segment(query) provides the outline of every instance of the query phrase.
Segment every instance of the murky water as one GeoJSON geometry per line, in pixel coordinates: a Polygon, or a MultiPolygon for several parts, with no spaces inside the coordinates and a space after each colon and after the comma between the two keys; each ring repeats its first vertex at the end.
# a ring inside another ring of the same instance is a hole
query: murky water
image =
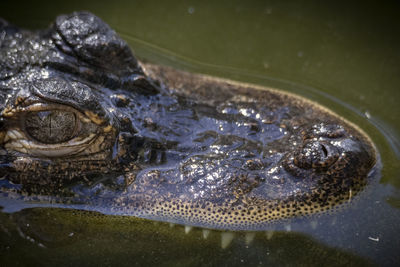
{"type": "MultiPolygon", "coordinates": [[[[104,19],[126,39],[141,59],[191,71],[274,87],[299,94],[318,102],[358,125],[371,136],[381,154],[382,174],[378,177],[372,177],[370,187],[349,207],[339,212],[318,217],[298,219],[270,226],[270,231],[253,234],[236,233],[232,242],[223,250],[221,242],[230,239],[231,235],[213,231],[208,235],[200,229],[193,229],[186,235],[184,227],[125,217],[109,216],[72,210],[44,209],[27,209],[12,213],[0,212],[0,260],[2,266],[71,265],[138,265],[153,264],[169,266],[237,266],[245,264],[249,266],[266,265],[359,265],[374,264],[392,266],[400,263],[399,247],[400,213],[400,107],[398,103],[400,99],[400,25],[396,17],[400,9],[396,2],[379,5],[366,4],[358,5],[319,2],[304,4],[291,4],[280,1],[209,1],[132,1],[92,2],[70,1],[65,3],[49,4],[34,1],[18,5],[11,2],[2,4],[0,16],[18,25],[31,28],[44,28],[59,14],[79,10],[89,10],[104,19]]],[[[2,199],[0,205],[12,207],[2,199]]]]}

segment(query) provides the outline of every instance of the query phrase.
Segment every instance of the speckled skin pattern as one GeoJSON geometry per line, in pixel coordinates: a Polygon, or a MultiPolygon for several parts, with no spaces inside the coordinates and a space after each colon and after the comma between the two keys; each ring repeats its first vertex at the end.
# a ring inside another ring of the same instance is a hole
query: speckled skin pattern
{"type": "Polygon", "coordinates": [[[376,164],[376,151],[369,138],[356,127],[329,111],[303,98],[276,90],[179,71],[171,68],[138,62],[125,42],[105,23],[90,13],[81,12],[58,17],[49,29],[35,32],[22,30],[0,19],[0,176],[0,192],[2,196],[30,201],[58,203],[113,214],[131,215],[158,220],[210,228],[233,230],[260,230],[271,222],[297,216],[303,216],[331,210],[350,199],[367,185],[369,174],[376,164]]]}

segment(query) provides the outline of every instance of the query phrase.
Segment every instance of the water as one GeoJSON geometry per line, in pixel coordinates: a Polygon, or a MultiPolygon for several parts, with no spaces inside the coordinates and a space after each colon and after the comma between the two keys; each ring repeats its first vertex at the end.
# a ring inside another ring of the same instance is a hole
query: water
{"type": "Polygon", "coordinates": [[[400,50],[400,26],[396,17],[400,8],[397,2],[387,2],[383,5],[364,2],[362,6],[346,3],[285,3],[281,1],[209,1],[134,1],[92,2],[72,1],[54,4],[36,1],[23,4],[10,2],[2,3],[0,16],[18,25],[31,28],[44,28],[59,14],[79,10],[89,10],[104,19],[125,38],[141,59],[191,71],[274,87],[296,93],[318,102],[358,125],[370,135],[381,154],[382,174],[372,182],[360,199],[343,211],[321,217],[301,219],[272,226],[274,233],[258,232],[251,243],[246,243],[246,235],[239,232],[227,248],[221,249],[221,232],[213,232],[204,240],[202,229],[193,229],[186,235],[183,227],[124,217],[110,216],[70,210],[44,209],[23,210],[15,213],[0,213],[0,258],[4,265],[100,265],[139,265],[152,264],[168,266],[237,266],[245,264],[249,266],[266,265],[355,265],[376,264],[388,266],[399,265],[400,195],[400,122],[398,118],[400,111],[400,50]]]}

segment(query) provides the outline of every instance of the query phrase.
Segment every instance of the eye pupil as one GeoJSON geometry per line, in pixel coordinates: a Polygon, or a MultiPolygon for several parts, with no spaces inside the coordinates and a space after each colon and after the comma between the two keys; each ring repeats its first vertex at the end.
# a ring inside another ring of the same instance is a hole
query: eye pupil
{"type": "Polygon", "coordinates": [[[49,144],[53,144],[65,142],[73,138],[76,131],[75,131],[77,123],[76,117],[73,112],[55,110],[51,111],[32,112],[27,115],[25,121],[25,128],[29,135],[38,141],[44,143],[49,144]]]}

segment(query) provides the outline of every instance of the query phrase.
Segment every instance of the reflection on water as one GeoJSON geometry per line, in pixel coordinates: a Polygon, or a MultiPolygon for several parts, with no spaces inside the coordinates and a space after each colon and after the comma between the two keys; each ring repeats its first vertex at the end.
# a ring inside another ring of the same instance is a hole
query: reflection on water
{"type": "Polygon", "coordinates": [[[9,215],[1,214],[2,228],[0,236],[3,245],[2,250],[9,252],[4,262],[6,266],[21,262],[27,262],[44,266],[67,265],[74,266],[84,261],[91,266],[108,263],[119,266],[146,265],[179,266],[237,266],[245,264],[249,266],[306,265],[324,265],[329,264],[336,265],[369,266],[371,262],[345,250],[332,248],[306,235],[294,232],[260,232],[252,234],[238,233],[232,235],[233,239],[226,249],[222,248],[224,244],[220,237],[227,233],[212,231],[206,236],[200,229],[194,229],[186,234],[182,226],[174,226],[164,223],[155,223],[141,219],[103,216],[99,214],[68,210],[46,209],[30,209],[9,215]],[[17,248],[25,250],[23,255],[19,255],[17,248]]]}
{"type": "MultiPolygon", "coordinates": [[[[226,249],[221,249],[221,233],[212,231],[205,240],[201,229],[194,229],[188,234],[184,234],[183,227],[160,224],[133,218],[106,216],[73,210],[27,209],[12,213],[0,213],[0,265],[73,265],[82,261],[92,265],[143,265],[147,264],[187,266],[291,265],[365,265],[369,263],[394,266],[400,262],[398,233],[400,229],[400,205],[399,120],[400,52],[400,28],[397,22],[398,3],[350,5],[310,3],[303,4],[263,1],[249,3],[242,1],[217,1],[209,2],[177,1],[121,1],[117,3],[70,1],[56,5],[34,1],[25,4],[3,3],[1,16],[19,25],[44,28],[58,14],[85,9],[99,15],[128,40],[140,58],[192,71],[275,87],[302,95],[326,106],[358,125],[370,135],[380,151],[383,168],[381,179],[372,183],[353,205],[339,212],[322,216],[295,220],[271,226],[271,231],[257,233],[251,243],[245,241],[252,238],[239,232],[226,249]]],[[[10,209],[11,205],[1,198],[0,205],[10,209]]]]}

